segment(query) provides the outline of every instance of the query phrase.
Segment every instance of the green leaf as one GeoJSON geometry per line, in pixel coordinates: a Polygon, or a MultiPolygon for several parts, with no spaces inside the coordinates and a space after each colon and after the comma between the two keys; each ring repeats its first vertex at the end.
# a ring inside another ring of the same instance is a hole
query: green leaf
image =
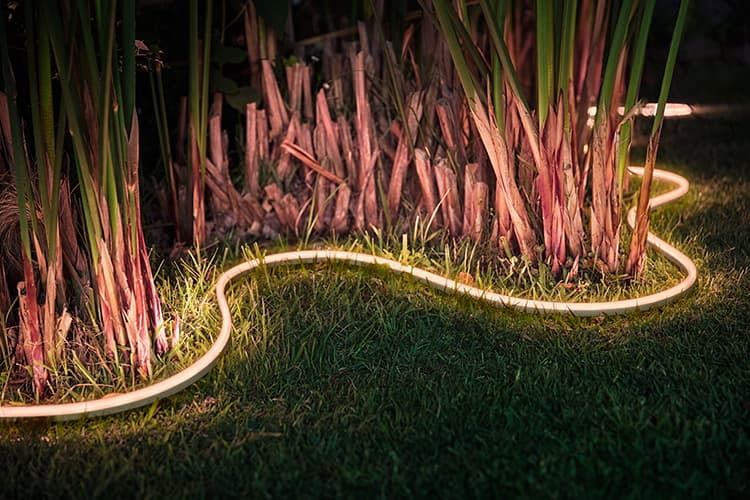
{"type": "Polygon", "coordinates": [[[476,85],[472,77],[466,58],[464,54],[456,32],[455,26],[451,18],[451,5],[445,0],[435,0],[434,5],[436,16],[440,24],[442,34],[452,57],[456,71],[458,74],[469,103],[472,108],[480,97],[477,91],[476,85]]]}
{"type": "Polygon", "coordinates": [[[603,118],[609,112],[616,82],[615,80],[618,62],[624,50],[629,26],[630,16],[632,8],[632,0],[624,0],[620,7],[614,32],[612,37],[601,86],[599,102],[596,119],[596,124],[600,123],[603,118]]]}
{"type": "Polygon", "coordinates": [[[657,108],[651,132],[651,138],[657,142],[659,137],[665,109],[675,67],[676,61],[686,22],[690,0],[681,0],[680,6],[671,41],[662,81],[657,108]]]}
{"type": "MultiPolygon", "coordinates": [[[[624,107],[626,115],[636,103],[640,87],[648,38],[656,0],[646,0],[642,11],[641,20],[631,63],[630,75],[624,107]]],[[[617,177],[620,191],[622,190],[625,171],[629,162],[629,151],[632,133],[632,121],[628,120],[621,128],[618,145],[617,160],[617,177]]]]}
{"type": "Polygon", "coordinates": [[[551,3],[546,0],[536,0],[536,42],[537,64],[537,109],[540,131],[544,126],[550,105],[555,102],[554,89],[554,58],[555,54],[554,39],[554,22],[551,3]]]}

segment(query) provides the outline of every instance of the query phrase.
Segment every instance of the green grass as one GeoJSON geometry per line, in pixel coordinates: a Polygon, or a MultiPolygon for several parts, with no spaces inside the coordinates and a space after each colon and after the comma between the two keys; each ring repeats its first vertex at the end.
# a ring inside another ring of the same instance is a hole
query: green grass
{"type": "MultiPolygon", "coordinates": [[[[163,263],[157,285],[167,310],[168,329],[179,318],[181,340],[166,355],[155,358],[153,375],[150,380],[137,377],[129,360],[122,360],[118,367],[105,360],[97,346],[104,344],[102,332],[81,324],[82,331],[66,347],[71,354],[70,360],[49,369],[52,378],[51,391],[44,398],[46,403],[80,401],[133,390],[169,376],[185,368],[207,351],[220,324],[213,286],[219,273],[240,262],[279,252],[315,248],[338,249],[382,256],[486,289],[517,297],[574,302],[608,301],[643,296],[665,289],[683,279],[676,267],[658,253],[651,251],[643,278],[630,282],[626,276],[609,275],[592,268],[590,261],[584,261],[578,276],[561,281],[555,278],[548,267],[541,262],[533,265],[516,256],[509,257],[486,241],[476,243],[466,239],[458,241],[448,238],[441,230],[431,230],[425,222],[418,219],[413,223],[400,220],[399,227],[413,226],[408,233],[374,231],[368,234],[308,241],[304,238],[294,244],[285,241],[267,242],[261,246],[244,246],[231,239],[214,242],[199,254],[189,253],[177,261],[163,263]]],[[[0,370],[0,403],[21,404],[36,400],[30,380],[19,383],[23,374],[18,367],[11,371],[3,366],[0,370]]],[[[286,270],[274,273],[274,277],[295,277],[300,266],[291,266],[286,270]]],[[[355,271],[367,277],[378,269],[359,268],[355,271]]],[[[668,225],[663,225],[660,235],[672,239],[668,225]]],[[[667,191],[669,187],[656,183],[654,193],[667,191]]],[[[336,269],[343,270],[350,266],[338,263],[336,269]]],[[[243,298],[249,291],[243,290],[236,295],[243,298]]],[[[635,184],[631,190],[634,196],[638,188],[635,184]]],[[[269,273],[265,269],[254,274],[269,273]]],[[[676,227],[678,221],[672,221],[671,226],[676,227]]]]}
{"type": "MultiPolygon", "coordinates": [[[[539,317],[508,310],[498,310],[464,298],[432,291],[410,279],[338,265],[273,269],[231,287],[237,329],[226,356],[202,381],[156,406],[113,417],[69,424],[19,423],[0,426],[1,496],[144,497],[259,496],[522,496],[743,497],[750,488],[750,224],[750,143],[746,140],[750,113],[724,117],[666,121],[658,165],[688,176],[694,184],[689,196],[654,215],[656,233],[665,232],[696,260],[700,273],[698,288],[687,298],[657,311],[616,318],[539,317]]],[[[216,320],[196,295],[183,309],[209,324],[216,320]]]]}
{"type": "MultiPolygon", "coordinates": [[[[230,236],[224,241],[215,241],[198,254],[188,253],[178,260],[162,263],[157,284],[167,313],[167,328],[171,329],[176,317],[180,322],[181,340],[164,356],[155,357],[153,375],[150,380],[137,377],[128,359],[122,360],[118,367],[105,360],[97,346],[104,344],[102,332],[81,323],[82,330],[66,347],[71,354],[69,361],[49,369],[52,378],[51,391],[43,400],[48,403],[89,400],[109,394],[130,391],[167,377],[185,368],[207,351],[220,324],[213,286],[220,272],[240,262],[279,252],[315,248],[338,249],[382,256],[486,289],[516,297],[573,302],[610,301],[644,296],[673,286],[683,278],[676,267],[657,252],[651,251],[643,277],[633,282],[627,276],[606,274],[592,267],[590,256],[582,262],[579,275],[560,281],[542,261],[532,265],[518,256],[508,256],[485,240],[476,243],[468,239],[455,241],[418,218],[412,222],[400,220],[398,226],[409,228],[406,234],[396,230],[309,240],[305,237],[293,244],[284,240],[266,242],[261,246],[242,245],[230,236]]],[[[34,400],[33,388],[29,380],[19,383],[23,374],[17,366],[13,371],[1,366],[0,371],[0,403],[22,404],[34,400]]],[[[680,221],[672,220],[659,228],[660,236],[675,240],[671,233],[680,221]]],[[[665,192],[673,187],[655,183],[654,194],[665,192]]],[[[298,271],[292,268],[273,275],[294,277],[298,271]]],[[[369,275],[377,269],[359,268],[356,272],[369,275]]],[[[630,191],[634,199],[638,187],[636,179],[630,191]]],[[[337,264],[337,269],[346,269],[347,265],[337,264]]],[[[249,292],[243,291],[237,295],[242,297],[249,292]]],[[[268,273],[265,269],[254,274],[268,273]]]]}
{"type": "MultiPolygon", "coordinates": [[[[290,250],[315,248],[338,249],[382,256],[485,289],[516,297],[573,302],[610,301],[643,296],[671,287],[683,278],[676,267],[657,252],[650,252],[644,276],[636,281],[629,281],[627,277],[604,274],[584,262],[578,276],[560,282],[542,262],[532,265],[517,256],[508,257],[484,241],[476,243],[467,239],[456,241],[446,237],[442,231],[430,231],[427,226],[418,220],[409,234],[376,233],[309,241],[302,240],[294,244],[282,241],[267,242],[262,246],[243,246],[232,240],[215,242],[198,255],[189,252],[180,260],[163,265],[158,283],[161,297],[167,308],[168,329],[180,318],[180,339],[166,355],[155,358],[153,377],[149,380],[137,377],[128,360],[123,360],[118,367],[104,360],[96,346],[103,343],[101,332],[84,325],[86,335],[67,343],[72,361],[50,368],[52,390],[44,399],[46,403],[80,401],[133,390],[169,376],[185,368],[207,351],[220,324],[213,286],[220,272],[240,262],[290,250]]],[[[19,384],[20,369],[0,369],[0,403],[22,404],[34,400],[33,388],[29,380],[19,384]]],[[[337,263],[333,272],[349,270],[367,277],[385,271],[377,268],[358,267],[337,263]]],[[[272,273],[276,280],[296,277],[301,267],[290,265],[284,270],[272,273]]],[[[258,292],[243,289],[235,295],[241,297],[258,292]]],[[[321,264],[314,269],[331,271],[330,265],[321,264]]],[[[270,271],[263,269],[250,275],[254,278],[270,271]]],[[[267,280],[266,287],[276,286],[276,282],[267,280]]],[[[655,185],[656,190],[667,191],[665,186],[655,185]]],[[[669,238],[669,227],[661,230],[669,238]]],[[[338,285],[332,280],[334,293],[338,285]]]]}
{"type": "MultiPolygon", "coordinates": [[[[216,273],[216,258],[197,258],[191,254],[182,265],[170,267],[168,277],[163,270],[159,290],[162,299],[167,308],[167,321],[170,329],[175,316],[181,318],[182,339],[188,339],[180,342],[164,356],[154,356],[153,374],[151,380],[163,379],[179,371],[193,362],[207,350],[217,330],[218,312],[213,290],[216,273]]],[[[101,347],[104,343],[103,333],[81,322],[73,340],[68,340],[66,346],[70,356],[57,366],[48,368],[53,379],[52,393],[46,395],[44,402],[67,402],[87,400],[115,393],[129,391],[151,383],[137,375],[129,359],[122,359],[119,365],[104,359],[101,347]]],[[[34,391],[28,376],[24,382],[20,367],[8,370],[6,365],[0,365],[0,402],[5,405],[34,402],[34,391]]]]}

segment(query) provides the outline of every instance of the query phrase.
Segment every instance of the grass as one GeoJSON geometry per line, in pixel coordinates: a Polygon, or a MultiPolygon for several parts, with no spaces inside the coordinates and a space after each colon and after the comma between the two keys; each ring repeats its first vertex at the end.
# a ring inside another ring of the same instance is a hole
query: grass
{"type": "MultiPolygon", "coordinates": [[[[216,329],[218,314],[212,288],[216,272],[214,259],[198,259],[193,256],[184,264],[171,270],[171,277],[163,276],[159,284],[164,303],[169,305],[170,326],[177,315],[185,325],[181,326],[182,337],[190,340],[176,343],[173,349],[164,354],[154,357],[152,381],[165,378],[179,371],[193,362],[208,349],[216,329]]],[[[73,340],[67,340],[66,348],[70,353],[68,364],[49,368],[50,374],[54,380],[53,391],[45,398],[45,402],[71,402],[101,397],[109,394],[128,391],[150,384],[149,380],[138,376],[127,359],[120,362],[121,371],[114,368],[111,360],[102,360],[103,333],[80,321],[76,326],[80,329],[73,340]]],[[[4,365],[0,371],[0,401],[4,404],[13,404],[33,401],[33,388],[28,380],[21,384],[19,369],[8,370],[4,365]]]]}
{"type": "MultiPolygon", "coordinates": [[[[540,317],[489,307],[463,298],[432,291],[408,279],[336,265],[272,270],[232,287],[232,306],[239,323],[227,355],[202,382],[155,406],[104,419],[66,424],[19,423],[0,426],[0,466],[4,472],[0,496],[148,496],[153,497],[252,496],[524,496],[741,497],[747,495],[750,483],[750,268],[750,146],[745,137],[750,115],[666,121],[658,165],[686,175],[694,185],[689,196],[655,215],[655,231],[668,233],[699,264],[699,288],[686,299],[657,311],[617,318],[540,317]]],[[[197,296],[184,307],[198,315],[201,298],[197,296]]]]}
{"type": "MultiPolygon", "coordinates": [[[[213,287],[219,273],[240,262],[280,252],[315,248],[336,249],[378,255],[480,287],[515,297],[574,302],[609,301],[644,296],[673,286],[683,277],[672,263],[656,252],[650,252],[645,275],[637,281],[628,281],[626,276],[614,276],[589,268],[591,263],[583,263],[581,273],[571,281],[560,281],[554,277],[548,266],[533,265],[518,257],[508,257],[485,242],[477,243],[467,239],[456,241],[449,238],[441,231],[431,231],[428,225],[418,219],[409,233],[399,234],[376,231],[363,235],[350,235],[342,239],[334,237],[320,241],[303,238],[295,244],[283,241],[267,242],[262,246],[243,246],[232,240],[215,242],[198,253],[185,254],[181,260],[163,266],[158,286],[163,300],[169,307],[170,327],[178,317],[181,341],[172,344],[173,348],[164,355],[155,358],[151,380],[137,377],[129,363],[122,362],[123,371],[119,373],[103,360],[97,347],[83,342],[103,342],[101,333],[84,324],[86,335],[68,343],[73,366],[50,367],[53,391],[45,397],[46,402],[81,401],[141,387],[182,370],[208,350],[220,323],[213,287]]],[[[0,402],[24,403],[32,400],[33,389],[29,383],[18,384],[19,371],[0,370],[0,402]]],[[[302,267],[293,265],[281,270],[254,272],[252,277],[265,272],[265,288],[277,287],[276,280],[290,279],[293,284],[302,267]]],[[[350,269],[350,265],[338,263],[332,269],[329,264],[320,264],[314,268],[327,274],[348,271],[370,276],[386,272],[375,268],[350,269]]],[[[235,298],[260,295],[258,290],[245,287],[235,292],[235,298]]],[[[237,316],[258,312],[252,303],[248,311],[236,311],[237,316]]],[[[668,187],[657,184],[655,193],[667,191],[668,187]]],[[[252,324],[263,320],[261,315],[253,320],[252,324]]],[[[332,279],[334,293],[337,285],[332,279]]]]}

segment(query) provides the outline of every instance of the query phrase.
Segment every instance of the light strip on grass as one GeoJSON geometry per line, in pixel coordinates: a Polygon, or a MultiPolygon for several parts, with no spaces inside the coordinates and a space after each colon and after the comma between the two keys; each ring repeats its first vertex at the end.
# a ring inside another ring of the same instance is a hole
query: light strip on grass
{"type": "MultiPolygon", "coordinates": [[[[48,418],[62,421],[113,414],[145,406],[174,394],[197,381],[208,372],[224,351],[231,337],[232,319],[225,293],[226,286],[237,277],[261,266],[297,265],[305,263],[338,261],[358,265],[383,266],[398,274],[406,274],[435,288],[467,295],[500,307],[508,307],[532,313],[555,313],[582,316],[614,315],[650,309],[670,302],[683,295],[695,285],[697,278],[697,268],[690,258],[649,231],[647,241],[654,248],[677,266],[685,276],[679,283],[663,291],[637,298],[607,302],[561,302],[526,299],[476,288],[419,268],[375,255],[335,250],[313,250],[278,253],[266,256],[262,259],[253,259],[232,267],[219,277],[215,289],[222,320],[220,331],[211,348],[194,363],[178,373],[151,385],[128,393],[111,394],[95,400],[71,403],[32,405],[0,405],[0,419],[48,418]]],[[[678,199],[688,192],[689,184],[685,178],[671,172],[655,169],[653,178],[675,185],[673,189],[650,200],[650,208],[656,208],[678,199]]],[[[635,222],[635,207],[628,212],[627,221],[632,229],[635,222]]],[[[630,167],[629,172],[641,176],[644,172],[642,167],[630,167]]]]}

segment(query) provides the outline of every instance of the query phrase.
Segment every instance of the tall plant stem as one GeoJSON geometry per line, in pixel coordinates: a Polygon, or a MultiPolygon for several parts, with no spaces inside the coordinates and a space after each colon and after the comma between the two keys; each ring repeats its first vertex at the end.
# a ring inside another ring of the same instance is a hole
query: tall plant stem
{"type": "Polygon", "coordinates": [[[595,128],[611,112],[612,100],[615,88],[617,70],[621,55],[624,49],[627,36],[628,24],[631,13],[633,0],[623,0],[618,15],[612,40],[606,61],[595,121],[595,128]]]}
{"type": "Polygon", "coordinates": [[[670,89],[680,45],[686,22],[690,0],[681,0],[680,6],[671,42],[661,86],[657,108],[648,143],[644,168],[643,178],[639,193],[636,215],[636,221],[625,271],[632,276],[637,276],[642,273],[645,262],[646,239],[647,239],[650,216],[649,198],[664,115],[668,95],[670,89]]]}
{"type": "Polygon", "coordinates": [[[189,100],[191,131],[191,142],[195,141],[195,147],[189,147],[189,161],[192,171],[193,210],[193,243],[200,247],[205,239],[204,208],[203,200],[204,196],[207,147],[208,95],[208,82],[211,40],[212,12],[212,0],[205,2],[204,28],[201,52],[198,29],[198,0],[191,0],[189,18],[189,100]],[[198,158],[193,157],[197,154],[198,158]]]}
{"type": "Polygon", "coordinates": [[[536,0],[536,39],[537,61],[537,111],[540,131],[544,128],[550,104],[554,101],[554,72],[555,68],[554,61],[554,24],[552,3],[547,0],[536,0]]]}
{"type": "MultiPolygon", "coordinates": [[[[505,131],[505,105],[504,78],[502,64],[496,52],[492,56],[492,99],[496,122],[500,131],[505,131]]],[[[504,31],[505,20],[509,2],[505,0],[495,0],[494,9],[494,14],[495,28],[498,33],[502,34],[504,31]]]]}
{"type": "MultiPolygon", "coordinates": [[[[630,70],[630,76],[624,106],[625,114],[628,114],[636,103],[641,83],[647,42],[656,0],[646,0],[644,4],[630,70]]],[[[632,135],[632,120],[628,120],[622,126],[620,132],[617,155],[617,175],[620,197],[623,189],[625,172],[629,162],[629,151],[632,135]]]]}

